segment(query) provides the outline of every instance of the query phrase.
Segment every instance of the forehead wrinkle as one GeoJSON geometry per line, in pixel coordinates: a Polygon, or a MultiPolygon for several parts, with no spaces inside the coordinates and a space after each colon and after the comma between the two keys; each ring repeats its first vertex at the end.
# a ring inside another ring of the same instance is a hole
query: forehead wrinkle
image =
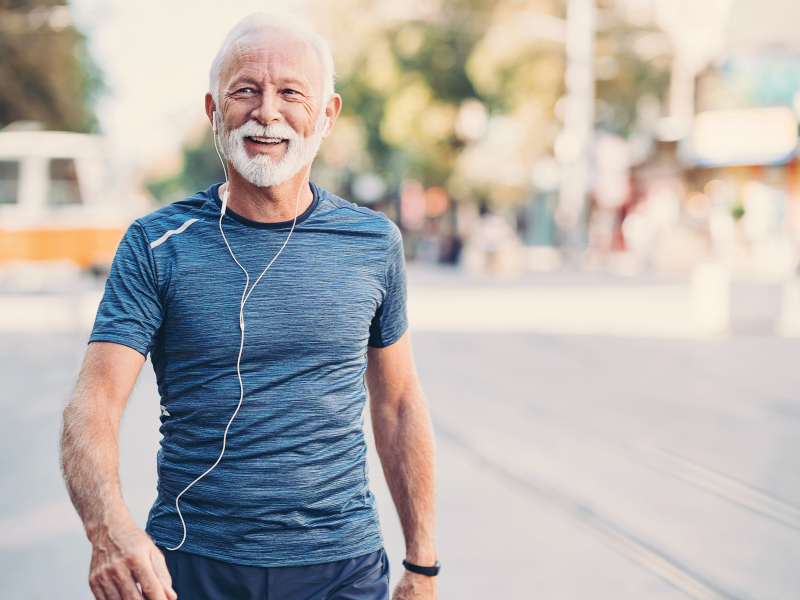
{"type": "Polygon", "coordinates": [[[229,82],[247,77],[259,82],[269,80],[273,83],[278,82],[295,82],[304,84],[312,95],[321,95],[322,86],[323,68],[320,60],[311,44],[299,36],[290,32],[251,32],[243,36],[232,45],[223,62],[223,77],[220,82],[221,88],[226,78],[229,82]],[[315,90],[311,82],[315,74],[319,82],[319,90],[315,90]],[[285,38],[288,43],[278,43],[280,37],[285,38]],[[297,51],[302,44],[303,52],[297,51]],[[285,73],[288,69],[293,73],[285,73]]]}

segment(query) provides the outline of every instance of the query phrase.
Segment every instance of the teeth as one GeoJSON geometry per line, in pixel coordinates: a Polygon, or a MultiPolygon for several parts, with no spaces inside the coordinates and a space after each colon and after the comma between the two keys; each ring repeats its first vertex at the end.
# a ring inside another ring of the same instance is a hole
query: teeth
{"type": "Polygon", "coordinates": [[[266,143],[278,143],[282,141],[283,140],[279,138],[263,137],[255,136],[251,136],[250,140],[251,139],[257,142],[266,143]]]}

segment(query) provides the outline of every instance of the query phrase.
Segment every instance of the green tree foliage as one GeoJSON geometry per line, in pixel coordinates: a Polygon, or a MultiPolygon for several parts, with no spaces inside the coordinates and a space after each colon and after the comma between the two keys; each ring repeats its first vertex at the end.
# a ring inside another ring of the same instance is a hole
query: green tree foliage
{"type": "Polygon", "coordinates": [[[496,0],[445,0],[438,8],[436,15],[408,15],[399,19],[382,13],[387,4],[358,0],[351,0],[346,6],[327,7],[321,2],[310,12],[334,42],[339,76],[336,89],[343,97],[343,119],[361,130],[359,138],[363,143],[363,153],[351,148],[351,153],[362,155],[353,167],[380,173],[395,190],[402,177],[415,177],[430,185],[444,185],[463,144],[453,132],[458,107],[463,100],[479,96],[466,71],[467,61],[475,45],[484,35],[487,24],[486,17],[496,0]]]}
{"type": "Polygon", "coordinates": [[[471,199],[486,202],[520,200],[527,191],[534,162],[551,147],[557,130],[552,108],[563,92],[563,45],[529,34],[519,24],[525,15],[564,16],[559,0],[451,0],[416,2],[387,13],[388,4],[363,0],[345,0],[334,7],[318,1],[310,12],[333,44],[339,75],[337,90],[344,100],[343,119],[329,143],[349,143],[350,163],[338,173],[340,181],[365,170],[380,173],[389,184],[388,193],[394,193],[404,178],[418,179],[425,186],[443,186],[455,199],[471,199]],[[488,122],[483,140],[464,135],[459,129],[460,113],[468,103],[485,110],[488,122]],[[338,137],[342,129],[358,129],[338,137]]]}
{"type": "Polygon", "coordinates": [[[0,0],[0,107],[0,127],[19,120],[42,121],[48,129],[82,132],[97,130],[97,121],[93,109],[93,102],[103,86],[99,69],[89,55],[84,36],[69,24],[69,12],[56,9],[67,4],[60,0],[0,0]]]}
{"type": "MultiPolygon", "coordinates": [[[[484,204],[515,204],[530,195],[531,173],[537,161],[550,152],[560,128],[558,102],[564,93],[565,50],[557,35],[541,36],[535,25],[543,20],[556,28],[566,14],[563,0],[433,0],[404,3],[369,0],[311,0],[306,14],[331,43],[337,69],[337,92],[343,97],[343,111],[330,138],[325,141],[311,175],[316,182],[351,199],[354,181],[363,173],[377,173],[387,185],[386,195],[396,197],[403,179],[418,179],[424,187],[441,186],[455,199],[468,199],[484,204]],[[486,130],[475,137],[459,133],[459,114],[467,104],[486,111],[486,130]]],[[[667,87],[670,48],[665,36],[652,28],[633,27],[617,14],[610,0],[603,0],[598,20],[597,51],[598,128],[626,136],[636,130],[642,96],[662,102],[667,87]]],[[[222,178],[210,137],[201,144],[190,144],[184,153],[184,170],[175,177],[148,186],[161,201],[200,189],[222,178]]]]}

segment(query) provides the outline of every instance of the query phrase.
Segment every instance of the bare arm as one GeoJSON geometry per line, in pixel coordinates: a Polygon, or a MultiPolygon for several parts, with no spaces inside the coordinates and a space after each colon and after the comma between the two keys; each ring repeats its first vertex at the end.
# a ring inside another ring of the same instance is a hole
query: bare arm
{"type": "MultiPolygon", "coordinates": [[[[425,566],[432,566],[437,560],[434,505],[435,486],[433,433],[427,406],[414,367],[409,336],[407,332],[394,344],[385,348],[369,348],[366,379],[370,394],[370,408],[376,446],[388,486],[400,518],[406,544],[406,558],[410,563],[425,566]]],[[[394,591],[394,600],[433,600],[436,596],[435,578],[405,571],[394,591]]]]}
{"type": "Polygon", "coordinates": [[[133,349],[114,343],[94,342],[88,347],[73,396],[65,408],[61,444],[61,466],[71,499],[83,522],[93,550],[89,584],[97,600],[141,599],[142,595],[136,587],[137,582],[150,600],[174,600],[177,596],[171,587],[171,581],[163,556],[147,535],[135,525],[123,501],[118,477],[119,459],[118,438],[121,418],[126,404],[144,362],[144,357],[133,349]]]}

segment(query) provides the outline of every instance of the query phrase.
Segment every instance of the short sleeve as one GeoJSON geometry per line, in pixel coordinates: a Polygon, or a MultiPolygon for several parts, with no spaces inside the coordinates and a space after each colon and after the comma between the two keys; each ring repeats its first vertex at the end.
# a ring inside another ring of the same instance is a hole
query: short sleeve
{"type": "Polygon", "coordinates": [[[138,223],[134,223],[127,231],[118,248],[112,265],[90,338],[90,342],[100,341],[118,343],[132,348],[146,356],[161,325],[163,317],[163,307],[158,289],[157,276],[150,247],[144,232],[138,223]]]}
{"type": "Polygon", "coordinates": [[[371,322],[369,339],[368,343],[369,347],[382,348],[392,345],[404,334],[408,327],[407,310],[407,286],[402,237],[398,228],[393,224],[386,259],[384,297],[371,322]]]}

